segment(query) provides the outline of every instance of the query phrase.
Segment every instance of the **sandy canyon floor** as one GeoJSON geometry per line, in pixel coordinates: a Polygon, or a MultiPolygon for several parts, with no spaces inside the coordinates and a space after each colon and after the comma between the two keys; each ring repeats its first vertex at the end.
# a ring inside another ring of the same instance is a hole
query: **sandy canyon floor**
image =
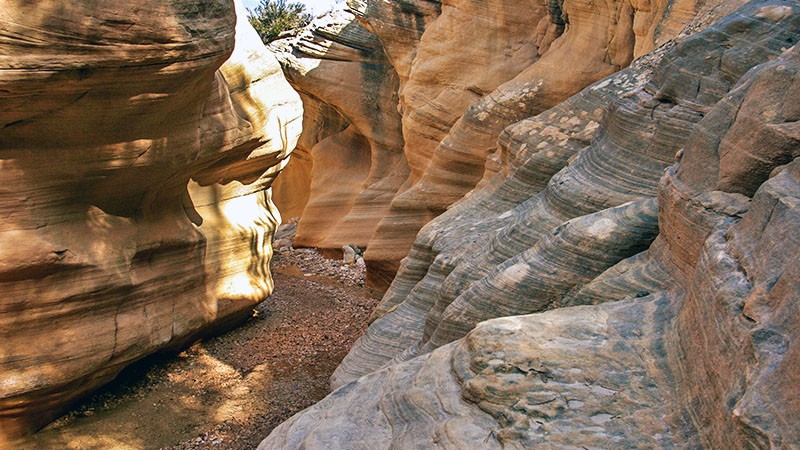
{"type": "Polygon", "coordinates": [[[25,449],[250,449],[255,447],[272,429],[295,413],[320,400],[329,392],[329,376],[367,325],[370,312],[377,302],[363,286],[363,269],[324,259],[315,250],[299,249],[277,253],[272,266],[276,286],[272,296],[256,308],[254,317],[242,326],[222,335],[199,342],[177,355],[153,356],[128,368],[108,387],[89,398],[66,415],[20,445],[25,449]]]}

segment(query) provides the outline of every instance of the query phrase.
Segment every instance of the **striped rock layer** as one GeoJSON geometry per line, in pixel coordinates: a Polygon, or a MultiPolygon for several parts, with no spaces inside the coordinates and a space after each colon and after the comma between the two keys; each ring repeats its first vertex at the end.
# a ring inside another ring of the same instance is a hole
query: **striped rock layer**
{"type": "MultiPolygon", "coordinates": [[[[291,83],[305,97],[307,126],[300,141],[303,157],[287,169],[296,175],[279,182],[279,205],[293,215],[300,215],[296,244],[335,250],[352,243],[367,248],[368,283],[385,291],[420,229],[502,168],[496,142],[506,127],[557,105],[590,84],[621,69],[675,35],[694,18],[700,5],[693,1],[651,2],[576,0],[551,1],[533,0],[516,1],[350,0],[349,9],[315,21],[299,35],[274,46],[291,83]]],[[[702,7],[716,6],[719,2],[710,2],[702,7]]]]}
{"type": "Polygon", "coordinates": [[[800,108],[796,101],[800,86],[800,5],[793,0],[750,3],[700,32],[684,36],[549,110],[505,128],[500,140],[502,167],[483,187],[423,228],[369,328],[333,376],[335,392],[274,430],[259,448],[793,448],[800,446],[800,394],[795,388],[800,372],[800,282],[800,108]]]}
{"type": "Polygon", "coordinates": [[[265,50],[240,9],[238,26],[233,1],[64,2],[59,0],[33,2],[5,1],[0,17],[0,218],[0,447],[9,440],[43,426],[76,399],[114,378],[125,366],[153,352],[176,348],[206,333],[248,318],[253,306],[268,295],[273,285],[268,270],[271,236],[280,218],[271,200],[269,188],[297,140],[301,126],[301,101],[284,79],[277,61],[265,50]]]}

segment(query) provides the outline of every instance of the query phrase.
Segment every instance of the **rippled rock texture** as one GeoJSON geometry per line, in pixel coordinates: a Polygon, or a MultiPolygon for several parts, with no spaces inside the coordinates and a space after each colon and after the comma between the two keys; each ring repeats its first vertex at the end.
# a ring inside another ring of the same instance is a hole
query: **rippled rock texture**
{"type": "Polygon", "coordinates": [[[595,84],[553,108],[505,128],[500,139],[501,170],[473,194],[424,227],[377,312],[375,321],[333,375],[335,390],[329,397],[283,424],[263,442],[261,448],[673,448],[792,448],[800,446],[798,374],[800,234],[800,111],[795,101],[800,85],[800,5],[793,1],[752,2],[706,29],[641,58],[629,68],[595,84]]]}
{"type": "Polygon", "coordinates": [[[294,159],[286,171],[294,177],[282,179],[276,189],[282,214],[301,217],[294,243],[298,246],[311,246],[341,251],[343,245],[354,244],[362,248],[367,246],[379,219],[386,214],[391,199],[407,177],[408,169],[402,153],[401,117],[397,110],[398,78],[382,49],[378,38],[358,23],[352,14],[340,10],[316,20],[296,38],[272,44],[290,81],[301,94],[305,106],[304,129],[294,159]],[[309,198],[306,204],[296,208],[297,196],[309,198]]]}
{"type": "Polygon", "coordinates": [[[264,299],[273,288],[268,269],[271,235],[280,218],[270,199],[269,185],[284,165],[301,131],[301,100],[284,79],[277,61],[266,52],[240,9],[238,27],[233,1],[61,2],[5,1],[0,20],[0,186],[0,442],[43,426],[73,400],[113,378],[126,365],[150,353],[179,346],[211,330],[227,326],[248,316],[254,304],[264,299]]]}
{"type": "Polygon", "coordinates": [[[482,179],[487,181],[502,165],[496,152],[498,135],[508,126],[552,107],[590,84],[629,65],[631,61],[676,35],[695,16],[697,6],[693,1],[647,2],[578,0],[470,1],[405,0],[393,2],[377,0],[350,0],[350,9],[312,23],[301,35],[274,46],[293,86],[304,95],[307,125],[300,147],[309,157],[288,170],[305,175],[283,180],[278,192],[290,215],[300,214],[297,244],[336,249],[352,243],[367,248],[368,283],[385,291],[421,227],[469,193],[482,179]],[[308,192],[308,201],[302,213],[286,192],[308,192]]]}

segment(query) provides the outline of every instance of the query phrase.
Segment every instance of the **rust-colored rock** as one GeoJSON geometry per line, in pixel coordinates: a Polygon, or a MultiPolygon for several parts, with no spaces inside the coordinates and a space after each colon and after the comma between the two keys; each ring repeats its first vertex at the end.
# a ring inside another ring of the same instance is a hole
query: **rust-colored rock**
{"type": "Polygon", "coordinates": [[[266,298],[273,286],[268,270],[271,235],[280,218],[270,200],[269,185],[287,160],[300,132],[300,100],[284,79],[276,60],[266,52],[241,11],[237,28],[233,1],[145,1],[115,2],[10,1],[2,5],[0,47],[0,160],[0,307],[0,442],[37,429],[59,414],[70,402],[113,378],[123,367],[147,354],[179,346],[212,329],[225,327],[248,316],[254,304],[266,298]]]}

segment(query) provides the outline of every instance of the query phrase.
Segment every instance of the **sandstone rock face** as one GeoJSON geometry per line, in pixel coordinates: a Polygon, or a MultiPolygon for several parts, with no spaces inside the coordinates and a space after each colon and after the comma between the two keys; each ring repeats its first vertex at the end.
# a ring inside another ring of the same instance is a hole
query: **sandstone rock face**
{"type": "Polygon", "coordinates": [[[800,82],[800,5],[793,1],[752,2],[705,30],[640,59],[632,67],[591,86],[556,107],[506,128],[500,140],[501,170],[472,195],[427,225],[420,233],[371,326],[334,375],[334,385],[342,386],[326,399],[278,427],[260,448],[709,448],[793,448],[800,445],[797,423],[800,401],[795,387],[800,366],[798,314],[800,229],[800,111],[794,101],[800,82]]]}
{"type": "MultiPolygon", "coordinates": [[[[398,77],[382,50],[378,39],[357,22],[352,14],[341,10],[316,20],[298,36],[287,42],[279,42],[273,45],[289,79],[301,94],[306,108],[304,121],[306,125],[298,145],[298,153],[310,156],[311,168],[305,167],[306,176],[292,180],[286,179],[278,187],[279,196],[290,197],[308,191],[308,202],[304,207],[294,245],[340,250],[342,246],[352,244],[365,248],[380,218],[385,215],[391,199],[407,177],[408,168],[402,153],[402,138],[400,118],[397,108],[398,77]]],[[[297,164],[289,165],[291,171],[297,170],[297,164]]]]}
{"type": "Polygon", "coordinates": [[[352,242],[367,248],[368,282],[385,291],[421,227],[471,191],[483,179],[486,183],[501,166],[495,144],[504,128],[558,104],[591,83],[629,65],[633,58],[644,54],[677,34],[695,15],[697,5],[693,1],[647,2],[576,0],[545,2],[540,0],[479,2],[460,0],[443,2],[424,0],[389,2],[374,0],[359,0],[348,3],[355,17],[345,12],[313,23],[301,36],[276,47],[293,86],[306,95],[306,123],[320,123],[319,127],[307,128],[301,141],[311,155],[313,174],[305,167],[305,177],[277,190],[281,197],[310,188],[308,203],[299,221],[298,242],[303,245],[337,249],[352,242]],[[333,112],[345,122],[326,118],[333,112]]]}
{"type": "Polygon", "coordinates": [[[676,2],[667,10],[667,4],[639,4],[635,2],[596,2],[592,0],[567,0],[563,2],[445,2],[439,18],[425,30],[415,58],[421,62],[412,69],[409,82],[401,93],[404,113],[405,153],[412,169],[411,186],[394,199],[388,215],[381,220],[366,255],[374,285],[388,285],[420,228],[474,188],[486,173],[497,169],[486,165],[487,157],[495,150],[498,136],[509,125],[554,106],[593,82],[627,66],[633,60],[672,36],[694,16],[694,2],[676,2]],[[431,92],[429,78],[442,78],[442,72],[455,74],[442,89],[431,92]],[[453,46],[468,52],[447,50],[454,36],[460,36],[453,46]],[[486,18],[499,25],[497,31],[485,25],[486,18]],[[430,127],[443,128],[443,133],[432,132],[430,127]],[[421,141],[418,136],[434,136],[421,141]],[[430,56],[447,54],[448,58],[430,56]],[[458,32],[469,28],[470,33],[458,32]]]}
{"type": "Polygon", "coordinates": [[[407,359],[461,337],[480,321],[499,316],[530,313],[569,304],[566,295],[624,259],[635,255],[657,235],[654,229],[646,225],[655,212],[643,200],[656,196],[659,179],[698,120],[752,67],[779,53],[786,39],[794,39],[792,27],[773,28],[768,22],[732,18],[680,42],[665,59],[663,50],[639,61],[635,66],[598,83],[551,110],[507,128],[501,143],[507,156],[510,175],[499,174],[490,186],[448,211],[423,229],[399,274],[377,309],[378,318],[347,356],[333,377],[336,386],[376,369],[394,358],[407,359]],[[755,36],[767,44],[755,46],[750,42],[755,36]]]}
{"type": "Polygon", "coordinates": [[[6,2],[0,17],[4,31],[0,40],[0,178],[3,187],[0,200],[0,445],[14,436],[34,430],[51,420],[71,401],[113,378],[124,366],[152,352],[177,347],[211,329],[227,326],[247,316],[254,304],[267,297],[273,285],[268,271],[271,235],[280,218],[270,199],[269,185],[288,158],[301,130],[301,101],[284,79],[277,61],[266,52],[240,9],[238,26],[233,1],[140,1],[132,2],[6,2]]]}

